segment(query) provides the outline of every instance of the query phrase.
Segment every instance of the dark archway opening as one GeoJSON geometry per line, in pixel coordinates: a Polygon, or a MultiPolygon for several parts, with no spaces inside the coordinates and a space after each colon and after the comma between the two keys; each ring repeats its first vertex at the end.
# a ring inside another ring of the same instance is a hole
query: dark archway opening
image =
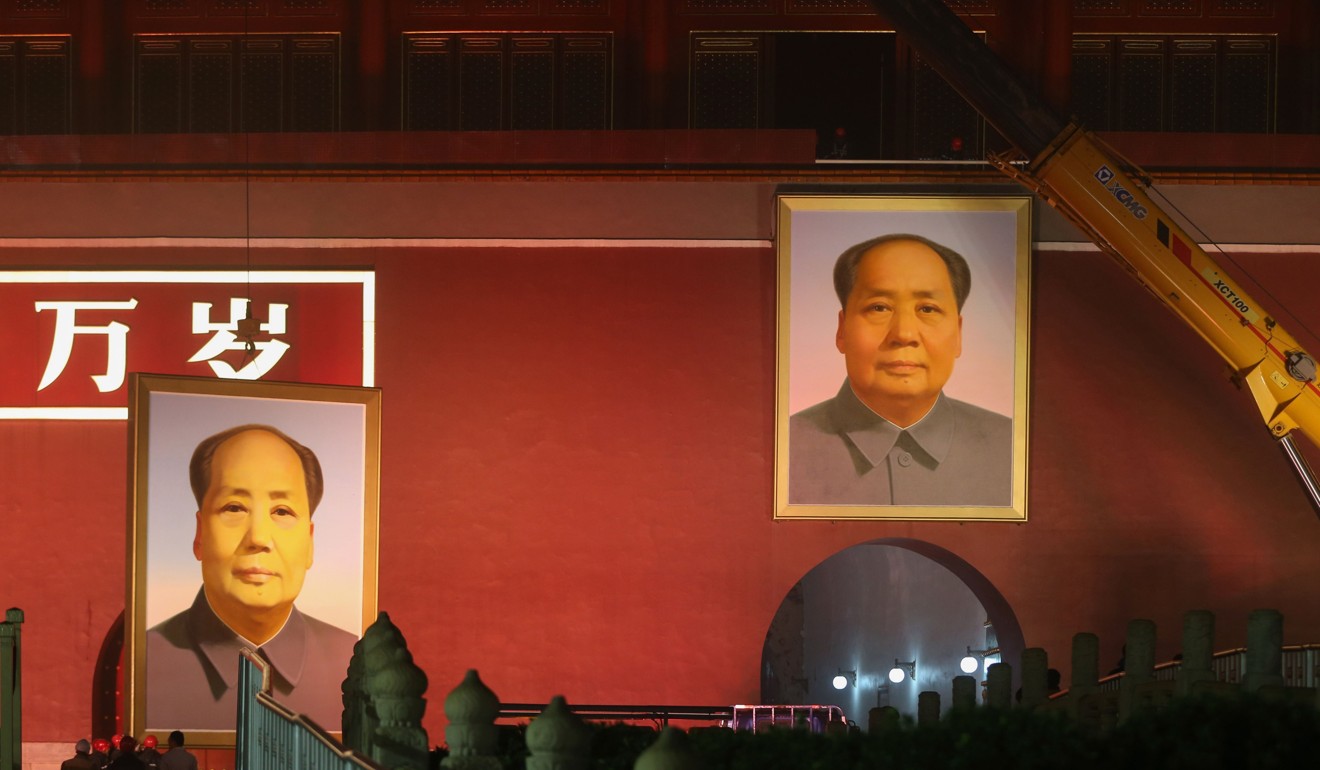
{"type": "Polygon", "coordinates": [[[842,707],[848,718],[865,725],[869,709],[885,704],[914,716],[918,693],[929,690],[940,693],[942,706],[947,708],[951,698],[952,680],[967,649],[997,648],[999,660],[1016,665],[1025,646],[1021,627],[1003,595],[975,568],[950,551],[919,540],[892,538],[856,545],[834,554],[807,573],[788,592],[767,632],[762,658],[762,703],[832,704],[842,707]],[[895,661],[916,661],[916,680],[893,684],[886,677],[895,661]],[[838,691],[830,681],[841,672],[852,674],[848,686],[838,691]]]}

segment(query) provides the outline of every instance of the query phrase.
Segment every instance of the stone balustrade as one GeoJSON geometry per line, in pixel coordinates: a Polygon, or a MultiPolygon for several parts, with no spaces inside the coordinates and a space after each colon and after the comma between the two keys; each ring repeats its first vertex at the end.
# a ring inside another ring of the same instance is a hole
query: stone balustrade
{"type": "MultiPolygon", "coordinates": [[[[1013,669],[1007,662],[989,666],[979,707],[976,680],[966,675],[953,678],[952,709],[999,708],[1063,710],[1088,727],[1103,731],[1146,710],[1160,708],[1176,698],[1207,692],[1258,693],[1320,707],[1320,647],[1283,648],[1283,616],[1275,610],[1257,610],[1247,618],[1247,648],[1214,655],[1215,617],[1208,611],[1190,611],[1184,617],[1179,661],[1155,666],[1157,628],[1151,620],[1137,619],[1128,623],[1122,674],[1099,678],[1099,638],[1090,632],[1074,635],[1071,653],[1071,681],[1067,690],[1051,694],[1047,651],[1039,648],[1026,648],[1020,658],[1021,695],[1012,693],[1013,669]],[[1305,662],[1294,660],[1299,652],[1308,655],[1305,662]]],[[[391,770],[428,770],[432,765],[428,737],[421,724],[426,704],[427,676],[413,661],[402,634],[383,611],[357,644],[343,686],[343,744],[379,767],[391,770]]],[[[445,697],[447,755],[439,764],[446,770],[500,770],[498,751],[500,700],[473,669],[445,697]]],[[[586,770],[591,764],[591,731],[562,696],[555,696],[525,729],[526,770],[586,770]]],[[[655,741],[636,758],[634,770],[688,770],[699,766],[699,758],[682,730],[665,726],[655,741]]],[[[868,732],[880,734],[902,728],[902,718],[893,708],[876,708],[869,713],[868,732]]],[[[917,726],[940,722],[940,694],[929,691],[919,694],[917,726]]],[[[15,627],[22,616],[8,618],[15,627]]]]}

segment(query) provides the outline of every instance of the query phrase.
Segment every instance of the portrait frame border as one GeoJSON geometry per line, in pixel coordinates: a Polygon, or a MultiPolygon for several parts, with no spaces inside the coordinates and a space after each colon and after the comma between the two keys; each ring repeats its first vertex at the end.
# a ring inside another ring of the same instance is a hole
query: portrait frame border
{"type": "MultiPolygon", "coordinates": [[[[234,380],[186,376],[130,373],[128,404],[127,562],[123,665],[123,734],[167,733],[177,727],[185,730],[189,748],[233,748],[236,731],[189,729],[185,726],[147,724],[146,649],[148,516],[151,402],[155,394],[217,396],[221,398],[359,405],[363,407],[362,461],[362,590],[357,637],[375,620],[378,606],[378,567],[381,407],[381,391],[379,387],[234,380]]],[[[337,737],[340,731],[337,724],[325,728],[337,737]]]]}
{"type": "Polygon", "coordinates": [[[776,196],[776,368],[773,518],[777,520],[858,520],[1027,522],[1029,423],[1030,327],[1031,297],[1031,195],[994,193],[990,194],[935,194],[901,193],[885,194],[781,193],[776,196]],[[789,401],[792,265],[793,214],[808,211],[846,212],[955,212],[1001,212],[1013,214],[1015,247],[1013,341],[1012,494],[1008,506],[916,506],[789,503],[789,401]]]}

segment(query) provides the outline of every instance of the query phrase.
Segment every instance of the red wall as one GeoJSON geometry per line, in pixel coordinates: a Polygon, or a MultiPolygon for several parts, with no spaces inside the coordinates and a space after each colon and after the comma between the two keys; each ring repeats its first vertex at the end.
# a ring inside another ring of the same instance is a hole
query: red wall
{"type": "MultiPolygon", "coordinates": [[[[1070,635],[1082,630],[1100,633],[1102,666],[1117,658],[1127,619],[1148,616],[1160,625],[1159,657],[1177,652],[1182,611],[1201,607],[1219,612],[1218,647],[1242,645],[1247,612],[1261,606],[1283,610],[1285,643],[1319,642],[1320,525],[1244,394],[1228,383],[1211,352],[1108,259],[1090,252],[1042,253],[1035,260],[1029,523],[774,522],[771,518],[774,382],[774,254],[769,247],[631,248],[614,240],[597,247],[328,249],[257,254],[258,263],[374,264],[378,275],[378,383],[384,391],[379,597],[432,681],[427,726],[435,743],[442,741],[442,698],[471,666],[507,701],[541,701],[561,692],[573,703],[729,703],[757,701],[763,636],[785,592],[810,568],[844,547],[878,538],[910,538],[938,545],[965,559],[1006,596],[1031,646],[1044,646],[1066,677],[1070,635]]],[[[9,541],[0,569],[0,604],[24,607],[25,740],[69,740],[89,730],[95,657],[124,600],[126,431],[123,423],[0,423],[0,513],[9,541]]],[[[1308,296],[1320,272],[1313,253],[1238,258],[1314,328],[1320,319],[1308,296]]],[[[184,262],[147,249],[83,253],[0,249],[4,265],[184,262]]],[[[203,252],[187,265],[222,261],[217,252],[203,252]]],[[[1316,342],[1286,317],[1283,322],[1315,350],[1316,342]]]]}

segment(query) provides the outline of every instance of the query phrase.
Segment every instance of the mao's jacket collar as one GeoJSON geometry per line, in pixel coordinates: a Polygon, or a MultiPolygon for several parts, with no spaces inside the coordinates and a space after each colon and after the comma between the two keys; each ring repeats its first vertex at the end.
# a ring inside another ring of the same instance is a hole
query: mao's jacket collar
{"type": "Polygon", "coordinates": [[[941,392],[934,406],[922,419],[905,429],[895,425],[873,411],[857,397],[849,382],[845,380],[833,402],[833,418],[841,431],[873,467],[882,463],[901,439],[905,450],[923,452],[936,466],[945,459],[952,444],[955,425],[955,415],[949,407],[947,397],[941,392]]]}
{"type": "Polygon", "coordinates": [[[227,626],[214,612],[205,596],[204,587],[198,593],[188,614],[188,625],[192,638],[214,671],[228,688],[237,685],[239,652],[245,647],[256,650],[274,668],[275,684],[282,685],[279,689],[287,689],[297,685],[302,676],[307,642],[307,623],[298,609],[294,606],[284,626],[265,646],[257,647],[227,626]]]}

